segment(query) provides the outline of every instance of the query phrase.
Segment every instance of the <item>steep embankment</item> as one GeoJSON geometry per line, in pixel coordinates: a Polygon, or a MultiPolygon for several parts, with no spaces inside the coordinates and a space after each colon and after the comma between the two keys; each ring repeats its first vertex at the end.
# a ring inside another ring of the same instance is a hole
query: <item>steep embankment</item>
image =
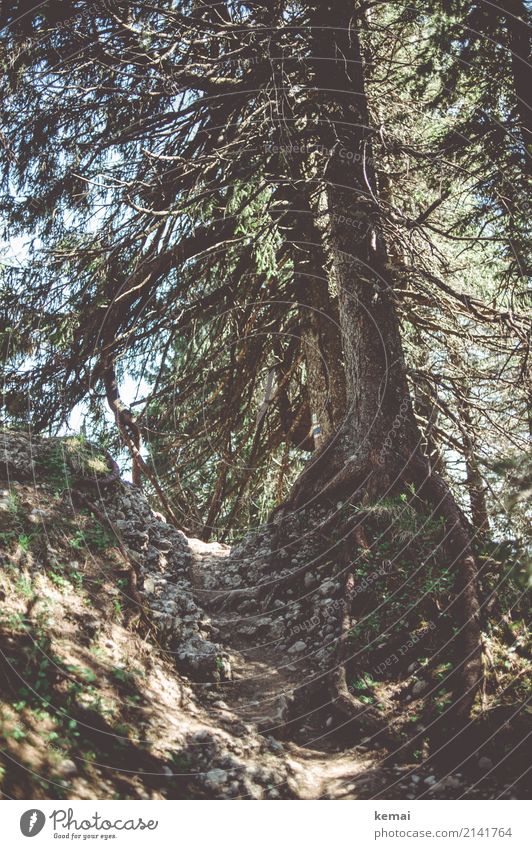
{"type": "MultiPolygon", "coordinates": [[[[3,769],[0,786],[5,796],[20,798],[342,798],[519,795],[522,784],[513,782],[523,771],[517,762],[497,769],[484,732],[481,745],[465,765],[451,767],[423,752],[419,697],[431,684],[416,674],[417,666],[378,693],[384,728],[396,730],[368,734],[340,716],[324,694],[335,630],[329,611],[338,609],[340,581],[306,570],[300,594],[292,585],[275,594],[268,593],[268,571],[273,544],[268,529],[231,552],[226,546],[189,539],[152,510],[141,492],[119,480],[109,458],[81,440],[45,440],[7,431],[2,436],[2,488],[0,500],[1,591],[0,650],[0,723],[3,769]],[[415,723],[415,733],[404,734],[409,722],[415,723]]],[[[510,753],[517,739],[514,726],[511,739],[496,741],[510,753]]]]}

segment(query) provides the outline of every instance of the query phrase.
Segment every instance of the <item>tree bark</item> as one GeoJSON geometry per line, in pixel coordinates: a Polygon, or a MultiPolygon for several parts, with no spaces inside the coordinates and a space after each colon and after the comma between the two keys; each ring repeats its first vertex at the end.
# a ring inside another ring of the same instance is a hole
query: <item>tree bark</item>
{"type": "Polygon", "coordinates": [[[303,327],[303,346],[307,375],[307,384],[313,421],[319,426],[321,440],[328,439],[339,426],[345,414],[345,378],[339,320],[338,307],[331,297],[329,290],[326,258],[321,241],[321,235],[313,221],[313,212],[307,199],[302,195],[298,205],[301,210],[292,235],[294,247],[294,283],[297,297],[301,304],[303,327]]]}
{"type": "Polygon", "coordinates": [[[506,12],[506,24],[508,35],[508,46],[510,51],[511,65],[519,124],[524,148],[525,169],[528,174],[532,176],[532,98],[530,88],[530,64],[531,60],[529,18],[525,4],[522,0],[506,0],[505,4],[501,4],[506,12]]]}
{"type": "Polygon", "coordinates": [[[486,488],[480,470],[478,459],[478,451],[473,424],[467,402],[463,396],[458,401],[458,412],[462,425],[462,439],[466,469],[466,484],[469,496],[472,523],[477,531],[484,533],[488,532],[490,527],[486,498],[486,488]]]}
{"type": "Polygon", "coordinates": [[[291,145],[290,126],[287,142],[284,146],[286,153],[283,158],[289,181],[280,185],[276,193],[278,202],[284,210],[279,219],[279,225],[289,245],[293,267],[293,294],[300,306],[302,344],[307,374],[307,384],[312,418],[319,427],[321,440],[328,439],[339,426],[345,414],[346,387],[337,299],[331,295],[329,284],[328,258],[324,250],[322,234],[316,225],[310,186],[305,180],[300,154],[293,152],[292,148],[299,150],[300,140],[295,136],[291,145]]]}
{"type": "Polygon", "coordinates": [[[379,226],[380,209],[376,192],[369,121],[358,35],[349,4],[334,0],[330,3],[310,3],[311,43],[310,73],[321,119],[315,130],[315,146],[322,153],[321,168],[315,177],[322,182],[328,224],[324,240],[338,292],[339,312],[346,377],[347,413],[337,441],[338,466],[347,456],[359,458],[362,465],[369,463],[371,475],[380,479],[379,489],[392,481],[419,442],[408,386],[398,318],[395,310],[393,290],[388,277],[386,250],[379,226]],[[391,445],[389,439],[392,432],[395,436],[391,445]]]}

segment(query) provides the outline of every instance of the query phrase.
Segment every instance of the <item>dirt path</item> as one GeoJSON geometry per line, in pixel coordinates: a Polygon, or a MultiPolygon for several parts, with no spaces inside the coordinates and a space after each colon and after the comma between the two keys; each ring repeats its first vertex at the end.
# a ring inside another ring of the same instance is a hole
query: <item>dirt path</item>
{"type": "Polygon", "coordinates": [[[217,611],[217,605],[211,603],[227,590],[227,580],[223,581],[224,563],[230,552],[229,547],[189,540],[193,559],[191,570],[198,601],[209,614],[219,640],[231,659],[232,679],[221,684],[220,695],[211,703],[220,718],[238,719],[271,740],[273,745],[284,751],[293,775],[298,797],[305,799],[371,798],[390,785],[396,786],[401,773],[408,771],[408,767],[382,763],[387,753],[380,748],[364,745],[344,749],[333,740],[334,734],[316,721],[314,706],[306,705],[301,693],[307,681],[319,673],[309,658],[302,659],[289,655],[278,647],[281,640],[270,628],[261,626],[261,611],[247,615],[228,610],[217,611]]]}

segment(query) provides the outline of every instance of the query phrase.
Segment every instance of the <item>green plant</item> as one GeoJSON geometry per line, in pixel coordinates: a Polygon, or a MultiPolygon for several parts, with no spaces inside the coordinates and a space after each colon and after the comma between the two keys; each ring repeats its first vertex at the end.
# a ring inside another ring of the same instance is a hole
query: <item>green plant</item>
{"type": "Polygon", "coordinates": [[[78,550],[84,548],[94,548],[101,551],[105,550],[113,544],[113,540],[110,534],[100,525],[96,525],[86,529],[78,529],[74,535],[69,541],[69,545],[73,548],[78,550]]]}
{"type": "Polygon", "coordinates": [[[35,535],[33,534],[22,533],[18,535],[18,543],[20,547],[23,551],[27,552],[29,549],[32,541],[35,535]]]}
{"type": "Polygon", "coordinates": [[[10,490],[7,497],[7,503],[8,511],[15,514],[20,510],[20,504],[18,494],[12,490],[10,490]]]}
{"type": "Polygon", "coordinates": [[[16,726],[15,728],[7,732],[6,731],[6,736],[12,737],[14,740],[18,741],[23,739],[27,736],[25,731],[19,726],[16,726]]]}
{"type": "Polygon", "coordinates": [[[129,670],[123,667],[114,667],[111,671],[111,675],[119,682],[123,684],[132,684],[135,682],[135,678],[139,673],[139,671],[135,669],[129,670]]]}
{"type": "Polygon", "coordinates": [[[55,494],[60,494],[71,488],[70,476],[68,466],[61,445],[54,445],[50,450],[47,456],[42,462],[42,466],[46,473],[47,479],[51,487],[55,494]]]}
{"type": "Polygon", "coordinates": [[[31,581],[27,575],[21,575],[17,581],[16,586],[17,590],[27,597],[30,597],[33,593],[33,587],[31,581]]]}
{"type": "Polygon", "coordinates": [[[69,586],[68,581],[61,575],[56,572],[50,572],[49,575],[51,580],[59,589],[63,590],[69,586]]]}

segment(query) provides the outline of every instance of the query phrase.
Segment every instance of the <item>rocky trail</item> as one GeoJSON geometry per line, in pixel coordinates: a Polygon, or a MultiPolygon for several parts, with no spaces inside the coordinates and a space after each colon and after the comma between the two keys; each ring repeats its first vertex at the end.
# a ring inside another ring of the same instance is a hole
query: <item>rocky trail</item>
{"type": "Polygon", "coordinates": [[[190,540],[194,589],[197,600],[211,616],[212,627],[219,643],[223,645],[230,658],[230,680],[226,680],[220,685],[224,695],[223,704],[244,720],[256,726],[260,731],[281,736],[287,719],[294,689],[310,671],[308,665],[292,660],[277,649],[278,639],[272,638],[270,618],[257,614],[239,614],[235,612],[216,612],[216,600],[223,592],[225,586],[216,584],[216,576],[221,573],[230,553],[229,549],[224,550],[216,543],[211,545],[195,540],[190,540]],[[209,554],[211,546],[215,554],[209,554]]]}
{"type": "Polygon", "coordinates": [[[275,634],[270,617],[265,615],[216,612],[216,603],[209,605],[209,598],[216,602],[226,589],[226,581],[217,582],[228,561],[230,549],[217,543],[204,543],[198,540],[189,540],[192,559],[191,568],[196,596],[207,611],[212,606],[211,619],[213,630],[231,663],[230,679],[220,683],[221,698],[217,693],[210,701],[211,707],[217,710],[220,720],[239,720],[267,739],[273,750],[284,754],[292,774],[291,785],[297,796],[304,799],[329,798],[355,798],[362,793],[366,796],[378,793],[387,782],[395,783],[398,772],[379,764],[382,755],[366,746],[338,750],[330,740],[330,732],[312,725],[315,710],[301,702],[297,711],[292,711],[298,692],[319,673],[308,657],[303,659],[278,648],[280,640],[275,634]],[[300,743],[293,740],[294,732],[296,736],[305,738],[300,743]]]}
{"type": "Polygon", "coordinates": [[[231,571],[230,547],[188,539],[191,555],[191,571],[196,599],[210,615],[212,627],[226,659],[228,673],[212,694],[210,682],[205,682],[205,695],[219,723],[241,721],[247,729],[264,737],[271,749],[283,756],[290,772],[289,784],[295,797],[305,799],[396,798],[430,798],[436,788],[440,797],[448,792],[453,796],[462,785],[461,777],[444,772],[437,777],[433,769],[420,770],[416,763],[395,762],[389,751],[373,738],[364,738],[357,746],[346,744],[345,735],[349,736],[348,723],[337,718],[332,703],[317,706],[304,701],[305,686],[324,674],[321,668],[296,640],[295,651],[285,650],[272,614],[227,612],[227,573],[231,571]]]}

